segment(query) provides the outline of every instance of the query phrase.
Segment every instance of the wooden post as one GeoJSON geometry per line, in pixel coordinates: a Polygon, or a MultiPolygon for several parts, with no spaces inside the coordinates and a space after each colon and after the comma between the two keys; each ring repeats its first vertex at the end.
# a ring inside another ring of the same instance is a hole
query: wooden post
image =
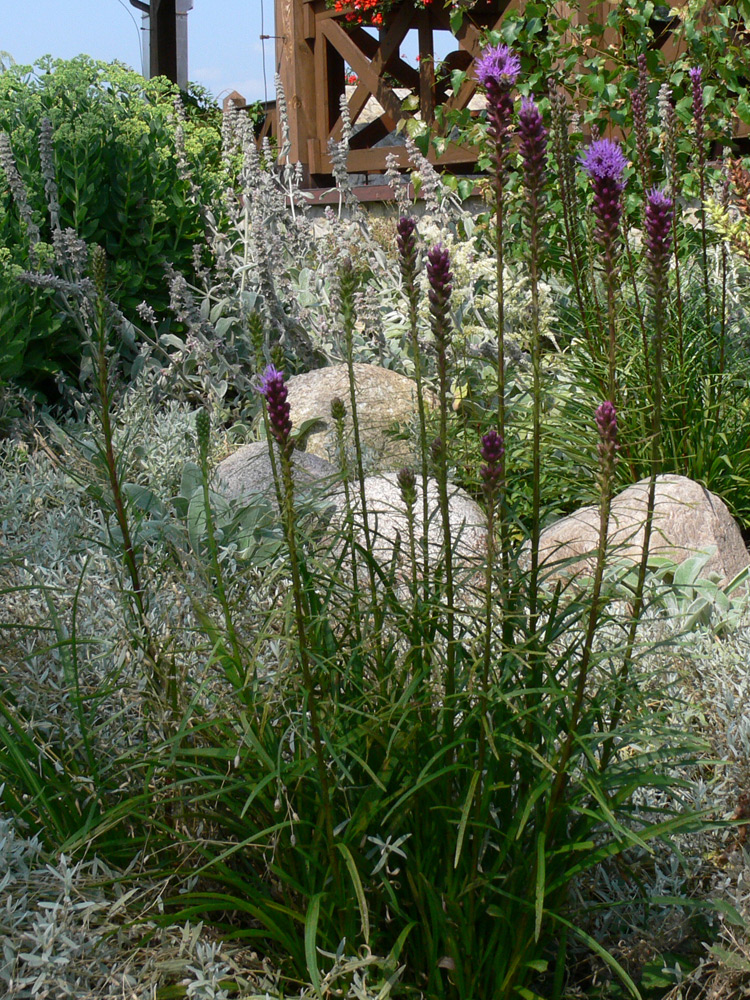
{"type": "Polygon", "coordinates": [[[316,109],[318,101],[325,100],[328,95],[319,94],[316,84],[315,60],[314,56],[315,24],[311,8],[300,0],[275,0],[276,52],[281,82],[289,111],[290,140],[291,144],[290,158],[293,162],[302,161],[309,182],[309,143],[318,139],[316,124],[316,109]]]}
{"type": "Polygon", "coordinates": [[[173,82],[177,83],[177,56],[176,15],[175,0],[151,0],[149,11],[150,45],[150,77],[165,76],[173,82]]]}

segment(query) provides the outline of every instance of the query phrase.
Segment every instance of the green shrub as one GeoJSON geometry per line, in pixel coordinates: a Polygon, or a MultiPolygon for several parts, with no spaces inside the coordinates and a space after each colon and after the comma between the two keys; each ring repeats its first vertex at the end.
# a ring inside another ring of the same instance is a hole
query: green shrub
{"type": "MultiPolygon", "coordinates": [[[[39,147],[40,124],[46,117],[51,123],[55,181],[57,185],[60,229],[72,228],[86,243],[103,247],[113,267],[113,298],[126,317],[134,321],[136,306],[145,299],[162,317],[169,305],[163,269],[166,261],[186,272],[192,267],[193,246],[203,234],[199,207],[190,197],[190,184],[182,174],[175,149],[176,129],[181,125],[187,155],[202,169],[201,188],[210,190],[216,180],[220,142],[217,113],[201,90],[188,95],[181,123],[173,103],[180,92],[164,78],[147,81],[119,64],[107,65],[82,56],[69,61],[43,60],[34,67],[13,66],[0,76],[0,132],[7,133],[32,216],[44,243],[52,244],[54,231],[45,194],[45,172],[39,147]]],[[[18,282],[18,270],[37,270],[37,263],[29,251],[29,234],[9,189],[7,174],[0,170],[0,330],[0,379],[12,379],[48,393],[55,372],[78,375],[82,349],[77,330],[59,312],[46,291],[24,289],[18,282]]]]}

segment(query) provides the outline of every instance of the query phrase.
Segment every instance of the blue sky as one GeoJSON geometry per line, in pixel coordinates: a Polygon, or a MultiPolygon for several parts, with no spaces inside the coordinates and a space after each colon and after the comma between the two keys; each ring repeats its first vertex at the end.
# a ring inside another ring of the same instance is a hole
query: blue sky
{"type": "MultiPolygon", "coordinates": [[[[36,0],[32,2],[4,0],[0,7],[0,50],[6,51],[19,63],[29,63],[46,54],[65,59],[81,53],[106,61],[117,59],[136,69],[142,69],[139,47],[140,13],[125,0],[36,0]]],[[[274,0],[194,0],[194,9],[189,15],[189,78],[209,88],[216,98],[236,89],[249,100],[262,99],[264,95],[263,58],[261,40],[261,13],[265,11],[265,33],[273,35],[274,0]]],[[[266,72],[269,97],[273,97],[274,43],[266,41],[266,72]]]]}

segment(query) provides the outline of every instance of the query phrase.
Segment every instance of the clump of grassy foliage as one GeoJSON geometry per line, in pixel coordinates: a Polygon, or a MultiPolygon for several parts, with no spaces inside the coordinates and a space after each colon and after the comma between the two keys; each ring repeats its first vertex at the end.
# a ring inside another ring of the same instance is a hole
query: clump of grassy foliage
{"type": "MultiPolygon", "coordinates": [[[[609,501],[619,481],[650,475],[666,469],[686,471],[717,487],[700,465],[716,423],[739,437],[744,404],[734,389],[747,365],[732,253],[706,226],[682,219],[674,169],[659,202],[611,141],[586,153],[587,178],[579,168],[562,94],[524,100],[519,121],[516,89],[528,89],[520,59],[495,41],[483,58],[495,186],[494,218],[481,233],[447,194],[433,222],[446,236],[426,246],[416,219],[398,221],[397,258],[389,258],[356,208],[330,221],[333,236],[323,251],[300,201],[283,141],[280,167],[242,133],[239,191],[205,215],[218,268],[193,288],[174,270],[169,277],[171,302],[188,335],[177,341],[145,307],[138,378],[132,387],[120,379],[113,345],[123,325],[107,250],[68,237],[63,269],[24,280],[53,294],[85,344],[85,382],[64,425],[48,416],[36,435],[53,462],[56,488],[45,491],[31,473],[13,500],[22,512],[74,491],[79,509],[59,523],[55,563],[35,569],[27,555],[40,542],[32,520],[8,511],[13,541],[2,558],[5,676],[0,677],[2,805],[52,852],[95,853],[111,867],[165,881],[162,923],[205,921],[229,941],[251,944],[283,973],[278,991],[381,996],[562,998],[587,982],[571,974],[584,953],[596,956],[627,996],[641,996],[634,969],[613,947],[626,921],[678,904],[697,912],[742,921],[728,901],[689,899],[660,874],[662,858],[689,866],[686,836],[708,822],[695,786],[712,770],[704,748],[644,664],[654,650],[646,551],[627,599],[606,569],[609,501]],[[390,561],[376,558],[365,488],[353,361],[375,354],[439,393],[435,419],[419,413],[419,468],[398,473],[410,534],[390,561]],[[326,521],[324,503],[303,506],[295,491],[285,369],[314,360],[317,352],[350,365],[350,393],[333,417],[353,416],[353,460],[345,463],[348,515],[337,528],[326,521]],[[538,561],[539,530],[570,496],[571,469],[580,470],[602,517],[592,586],[563,585],[538,561]],[[227,431],[244,435],[252,419],[272,444],[276,480],[272,496],[229,502],[216,489],[211,468],[227,431]],[[484,343],[461,340],[449,240],[493,250],[494,308],[465,293],[460,302],[481,322],[484,343]],[[482,500],[488,519],[487,551],[468,569],[455,555],[449,496],[458,477],[482,500]],[[516,342],[509,335],[505,305],[512,265],[528,268],[528,324],[516,342]],[[415,529],[421,508],[441,551],[435,560],[415,529]],[[625,899],[600,890],[631,869],[625,899]],[[429,478],[437,481],[436,511],[423,511],[429,478]],[[545,318],[543,302],[557,288],[556,319],[545,318]],[[671,203],[668,227],[653,212],[671,203]],[[626,195],[635,185],[640,201],[631,211],[626,195]],[[508,140],[519,129],[519,157],[508,140]]],[[[747,443],[737,438],[710,467],[741,487],[747,443]]],[[[695,89],[693,115],[701,190],[711,179],[701,148],[701,94],[695,89]]],[[[39,461],[21,440],[6,445],[6,462],[20,470],[39,461]]],[[[202,990],[230,990],[208,957],[214,980],[202,990]]],[[[740,488],[722,492],[741,516],[740,488]]]]}

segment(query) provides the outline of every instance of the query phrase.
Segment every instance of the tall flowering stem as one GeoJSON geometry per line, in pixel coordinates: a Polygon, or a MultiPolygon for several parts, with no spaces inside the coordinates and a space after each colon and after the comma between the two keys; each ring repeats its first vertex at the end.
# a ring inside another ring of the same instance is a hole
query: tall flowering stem
{"type": "MultiPolygon", "coordinates": [[[[496,550],[495,527],[498,491],[502,484],[505,449],[503,439],[493,428],[481,439],[481,456],[485,464],[481,467],[480,472],[487,511],[487,548],[485,568],[484,642],[480,699],[481,704],[480,723],[478,738],[477,773],[484,775],[486,755],[486,732],[490,725],[488,714],[491,664],[492,660],[494,611],[493,582],[496,550]]],[[[477,875],[481,837],[475,835],[472,852],[473,876],[477,875]]],[[[475,797],[475,819],[478,830],[481,819],[483,790],[480,786],[475,797]]]]}
{"type": "MultiPolygon", "coordinates": [[[[221,607],[224,619],[224,627],[231,647],[233,663],[229,671],[225,670],[236,690],[242,690],[245,682],[242,652],[234,623],[231,607],[228,600],[223,572],[216,537],[214,520],[210,497],[210,480],[209,457],[211,422],[209,411],[203,407],[196,415],[195,422],[199,461],[201,473],[201,483],[208,553],[217,598],[221,607]]],[[[173,705],[176,710],[176,691],[173,695],[173,705]]]]}
{"type": "Polygon", "coordinates": [[[638,158],[638,167],[642,184],[644,201],[651,186],[651,177],[650,148],[647,119],[648,83],[648,68],[645,54],[641,53],[638,57],[638,77],[636,86],[631,95],[631,106],[638,158]]]}
{"type": "MultiPolygon", "coordinates": [[[[397,223],[397,242],[403,285],[407,297],[409,329],[414,364],[420,437],[423,517],[423,525],[427,525],[429,521],[428,490],[428,454],[425,407],[420,346],[418,336],[418,306],[419,302],[418,271],[419,267],[417,243],[417,220],[412,217],[402,216],[397,223]]],[[[427,533],[425,528],[421,540],[423,571],[423,587],[426,600],[429,587],[429,556],[427,540],[427,533]]]]}
{"type": "Polygon", "coordinates": [[[668,272],[672,245],[673,203],[670,195],[654,187],[647,195],[645,219],[645,243],[651,296],[654,358],[653,382],[654,404],[654,461],[660,452],[660,442],[662,407],[662,384],[664,321],[668,295],[668,272]]]}
{"type": "MultiPolygon", "coordinates": [[[[508,155],[512,130],[513,103],[512,92],[520,75],[521,67],[520,57],[506,45],[487,46],[475,64],[476,78],[487,94],[488,134],[494,150],[496,209],[496,272],[497,294],[497,340],[498,432],[505,439],[506,416],[505,411],[504,295],[504,196],[508,155]]],[[[510,559],[510,542],[507,517],[505,517],[505,486],[502,485],[498,501],[501,511],[501,558],[504,580],[508,579],[510,559]]],[[[506,459],[502,456],[503,472],[506,459]]],[[[506,480],[503,473],[502,484],[506,480]]]]}
{"type": "Polygon", "coordinates": [[[598,478],[600,490],[599,505],[599,528],[595,568],[587,626],[582,648],[574,699],[567,725],[567,731],[556,766],[556,774],[549,800],[545,833],[549,833],[553,820],[558,813],[556,807],[567,781],[567,767],[576,739],[591,661],[594,641],[602,605],[601,593],[606,554],[613,482],[618,450],[618,435],[617,412],[611,401],[606,400],[595,410],[595,422],[598,434],[599,473],[598,478]]]}
{"type": "Polygon", "coordinates": [[[448,492],[447,439],[447,414],[449,403],[448,354],[451,340],[452,324],[450,314],[450,301],[453,279],[448,251],[439,243],[428,252],[427,274],[429,286],[428,294],[432,332],[436,342],[440,403],[439,407],[440,429],[440,447],[433,447],[436,469],[444,543],[447,616],[446,624],[447,636],[445,693],[446,705],[446,738],[449,744],[452,736],[454,719],[455,671],[454,610],[454,592],[452,540],[450,525],[448,492]]]}
{"type": "Polygon", "coordinates": [[[307,704],[317,768],[329,861],[335,880],[339,880],[338,860],[335,847],[332,808],[319,715],[315,678],[313,674],[308,647],[306,622],[308,615],[307,602],[303,587],[296,540],[292,459],[292,449],[290,408],[284,374],[273,365],[269,365],[262,375],[258,390],[264,401],[270,427],[279,449],[283,499],[282,517],[286,543],[289,552],[296,623],[303,682],[307,695],[307,704]]]}
{"type": "Polygon", "coordinates": [[[659,119],[663,137],[665,171],[668,177],[673,208],[672,219],[672,237],[678,332],[678,353],[681,367],[684,359],[684,338],[679,251],[677,237],[678,206],[681,187],[677,156],[677,136],[678,130],[677,117],[669,85],[665,83],[659,90],[658,99],[659,119]]]}
{"type": "Polygon", "coordinates": [[[597,239],[603,250],[607,296],[609,364],[608,383],[608,399],[614,403],[616,388],[616,339],[615,316],[615,290],[617,282],[616,252],[622,215],[622,197],[624,189],[624,171],[628,161],[618,143],[608,139],[599,139],[593,141],[581,159],[582,167],[589,177],[594,196],[594,212],[597,223],[597,239]]]}
{"type": "MultiPolygon", "coordinates": [[[[356,383],[354,366],[353,340],[355,320],[355,300],[359,282],[359,277],[349,256],[342,263],[339,273],[339,294],[345,344],[349,386],[349,397],[352,427],[365,547],[368,553],[372,554],[371,535],[368,514],[364,468],[356,391],[356,383]]],[[[376,575],[372,559],[367,559],[367,565],[374,612],[374,634],[375,644],[378,654],[379,665],[383,664],[382,617],[378,600],[376,575]]]]}
{"type": "Polygon", "coordinates": [[[533,481],[531,541],[531,569],[529,603],[531,633],[536,630],[539,559],[541,456],[541,345],[539,317],[539,265],[541,224],[545,199],[547,148],[547,131],[544,126],[541,113],[533,98],[524,98],[519,116],[521,166],[525,195],[525,211],[529,236],[531,290],[532,359],[533,381],[533,434],[532,447],[533,481]]]}
{"type": "Polygon", "coordinates": [[[700,190],[700,207],[702,262],[705,308],[706,333],[710,333],[711,324],[710,291],[707,252],[707,236],[705,212],[706,190],[706,149],[705,126],[705,109],[702,82],[702,72],[701,67],[697,66],[689,69],[689,75],[692,87],[692,103],[694,130],[700,190]]]}
{"type": "MultiPolygon", "coordinates": [[[[619,681],[624,685],[632,665],[638,626],[644,607],[645,584],[653,525],[657,476],[661,465],[662,388],[664,321],[668,297],[668,272],[672,248],[673,220],[673,201],[666,192],[654,188],[648,192],[644,224],[645,246],[652,306],[651,321],[653,328],[654,363],[652,377],[652,440],[651,469],[643,530],[643,540],[639,568],[632,605],[631,618],[619,681]]],[[[622,712],[622,699],[618,693],[613,712],[613,727],[622,712]]],[[[614,750],[610,744],[606,742],[602,757],[602,768],[614,750]]]]}

